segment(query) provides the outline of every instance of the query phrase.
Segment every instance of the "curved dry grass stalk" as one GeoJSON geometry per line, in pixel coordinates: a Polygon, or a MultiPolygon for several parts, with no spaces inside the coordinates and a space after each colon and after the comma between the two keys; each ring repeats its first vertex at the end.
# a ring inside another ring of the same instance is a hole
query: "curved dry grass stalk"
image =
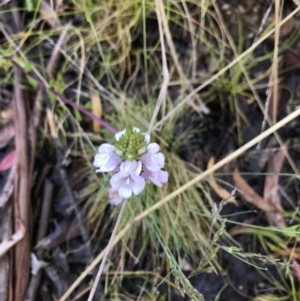
{"type": "Polygon", "coordinates": [[[275,0],[275,14],[274,18],[275,23],[274,44],[273,66],[273,113],[272,111],[273,117],[273,123],[277,122],[276,121],[277,116],[278,98],[278,82],[279,84],[278,77],[278,51],[279,53],[278,45],[279,43],[280,27],[276,25],[279,23],[280,19],[280,0],[275,0]]]}
{"type": "MultiPolygon", "coordinates": [[[[111,249],[117,244],[130,229],[133,225],[139,222],[143,219],[162,206],[189,188],[205,178],[210,174],[218,169],[222,167],[226,164],[239,156],[263,139],[264,139],[290,122],[300,115],[300,106],[299,108],[277,123],[235,151],[199,175],[164,198],[137,216],[131,221],[127,223],[125,227],[117,234],[114,240],[111,245],[111,249]]],[[[74,290],[82,281],[94,268],[102,259],[107,251],[105,248],[95,259],[76,280],[66,292],[58,301],[65,301],[70,295],[74,290]]]]}
{"type": "Polygon", "coordinates": [[[164,7],[162,2],[158,0],[155,0],[156,12],[158,20],[160,39],[161,43],[162,63],[163,82],[161,88],[157,101],[151,120],[148,131],[151,133],[154,123],[159,112],[159,110],[162,104],[166,101],[168,86],[170,78],[167,62],[166,53],[166,51],[164,39],[164,30],[167,26],[167,22],[166,17],[164,13],[164,7]]]}
{"type": "MultiPolygon", "coordinates": [[[[236,58],[230,63],[225,67],[206,81],[201,85],[195,89],[189,94],[175,107],[165,116],[158,122],[156,124],[153,128],[153,130],[154,130],[161,126],[164,122],[175,114],[175,112],[182,108],[182,107],[190,102],[197,93],[210,84],[242,59],[249,54],[260,44],[275,32],[275,28],[271,30],[250,47],[244,52],[236,58]]],[[[300,5],[276,26],[280,27],[283,25],[298,12],[300,11],[300,5]]]]}
{"type": "MultiPolygon", "coordinates": [[[[238,62],[248,84],[250,89],[262,112],[264,116],[264,121],[268,122],[269,126],[272,126],[273,122],[268,114],[268,110],[270,98],[273,97],[273,109],[275,105],[277,109],[278,95],[278,40],[276,44],[276,38],[274,48],[277,48],[277,56],[275,56],[275,49],[274,54],[273,70],[270,76],[270,80],[269,82],[271,90],[271,85],[273,81],[273,94],[269,91],[268,98],[267,96],[266,106],[264,106],[262,101],[254,86],[252,81],[247,71],[243,62],[241,61],[238,62]],[[277,71],[277,75],[275,75],[275,68],[277,71]],[[276,77],[277,81],[274,81],[276,77]]],[[[219,8],[215,1],[213,1],[214,7],[219,20],[235,56],[238,57],[237,49],[231,36],[226,27],[219,8]]],[[[278,142],[281,147],[284,151],[286,158],[296,174],[300,173],[299,172],[297,167],[289,153],[287,149],[283,147],[284,143],[278,133],[274,131],[274,135],[278,142]]],[[[263,125],[262,130],[263,131],[265,127],[263,125]]],[[[276,26],[275,29],[280,27],[276,26]]],[[[275,113],[277,114],[277,110],[275,113]]]]}

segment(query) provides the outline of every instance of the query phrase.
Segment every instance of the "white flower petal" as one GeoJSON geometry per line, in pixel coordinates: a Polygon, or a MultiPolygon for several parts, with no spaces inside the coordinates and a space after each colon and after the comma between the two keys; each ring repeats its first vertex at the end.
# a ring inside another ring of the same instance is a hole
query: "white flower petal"
{"type": "Polygon", "coordinates": [[[157,164],[153,157],[150,153],[148,153],[144,155],[140,158],[141,163],[142,162],[146,169],[150,170],[151,171],[156,171],[160,170],[161,167],[157,164]]]}
{"type": "Polygon", "coordinates": [[[132,190],[135,195],[138,195],[144,190],[145,186],[145,181],[143,177],[136,175],[132,175],[131,177],[132,179],[131,184],[132,190]]]}
{"type": "Polygon", "coordinates": [[[127,160],[121,164],[120,167],[121,172],[126,173],[124,174],[129,174],[129,173],[131,169],[132,163],[132,161],[127,160]]]}
{"type": "Polygon", "coordinates": [[[115,155],[111,155],[105,164],[102,168],[99,169],[102,169],[104,171],[111,171],[115,169],[122,161],[123,160],[119,157],[115,155]]]}
{"type": "Polygon", "coordinates": [[[153,159],[160,168],[163,168],[164,167],[165,157],[161,152],[160,153],[154,154],[152,157],[153,159]]]}
{"type": "Polygon", "coordinates": [[[162,184],[167,182],[168,180],[168,172],[160,170],[158,171],[152,171],[145,169],[142,174],[141,176],[144,178],[149,180],[154,184],[159,187],[162,187],[162,184]]]}
{"type": "Polygon", "coordinates": [[[115,134],[115,138],[118,142],[120,138],[126,133],[126,129],[123,130],[115,134]]]}
{"type": "Polygon", "coordinates": [[[121,185],[126,182],[127,176],[127,175],[121,172],[119,172],[115,174],[111,177],[110,182],[111,185],[113,190],[116,191],[118,191],[121,185]]]}
{"type": "Polygon", "coordinates": [[[132,169],[132,174],[139,175],[140,175],[140,174],[142,170],[142,163],[139,161],[138,161],[134,169],[133,171],[132,169]]]}
{"type": "Polygon", "coordinates": [[[112,153],[115,149],[116,148],[112,145],[108,143],[103,143],[103,145],[102,143],[98,149],[98,153],[112,153]]]}
{"type": "Polygon", "coordinates": [[[122,159],[114,153],[116,148],[112,145],[107,143],[104,143],[99,147],[98,152],[95,156],[94,159],[93,165],[100,168],[96,171],[99,172],[108,172],[114,170],[122,161],[122,159]]]}
{"type": "Polygon", "coordinates": [[[160,148],[158,144],[156,143],[150,143],[147,147],[148,152],[152,154],[154,154],[158,152],[160,148]]]}
{"type": "Polygon", "coordinates": [[[94,158],[93,166],[94,165],[96,167],[100,167],[104,165],[105,165],[109,158],[110,157],[106,154],[96,154],[94,158]]]}
{"type": "Polygon", "coordinates": [[[140,132],[141,130],[139,128],[135,127],[133,127],[133,131],[136,132],[140,132]]]}
{"type": "Polygon", "coordinates": [[[158,172],[158,181],[160,181],[162,183],[167,183],[168,181],[169,176],[168,172],[161,170],[159,171],[158,172]]]}
{"type": "Polygon", "coordinates": [[[132,189],[130,185],[123,184],[119,189],[119,196],[125,199],[127,199],[131,197],[132,193],[132,189]]]}
{"type": "Polygon", "coordinates": [[[144,135],[145,141],[147,145],[150,143],[150,134],[146,133],[142,134],[144,135]]]}

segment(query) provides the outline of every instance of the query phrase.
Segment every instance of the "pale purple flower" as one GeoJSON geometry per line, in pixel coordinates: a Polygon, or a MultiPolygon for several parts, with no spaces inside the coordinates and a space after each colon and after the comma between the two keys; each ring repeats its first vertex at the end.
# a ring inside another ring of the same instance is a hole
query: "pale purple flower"
{"type": "Polygon", "coordinates": [[[168,172],[161,170],[156,171],[152,171],[145,169],[144,170],[141,175],[142,177],[151,181],[151,182],[159,187],[162,187],[162,183],[163,184],[168,182],[168,176],[169,178],[168,172]]]}
{"type": "Polygon", "coordinates": [[[158,152],[159,150],[159,145],[156,143],[151,143],[147,145],[147,153],[141,156],[140,160],[143,164],[147,170],[154,171],[158,171],[162,168],[164,167],[165,156],[160,152],[158,152]]]}
{"type": "Polygon", "coordinates": [[[120,204],[124,199],[123,198],[119,196],[118,192],[111,189],[109,191],[109,195],[110,201],[109,201],[111,205],[115,205],[116,206],[120,204]]]}
{"type": "Polygon", "coordinates": [[[144,190],[145,184],[145,179],[140,175],[142,168],[142,163],[139,161],[126,161],[121,164],[120,168],[120,172],[113,175],[110,181],[111,186],[113,191],[117,191],[119,196],[122,198],[127,199],[133,194],[136,195],[140,194],[144,190]]]}
{"type": "Polygon", "coordinates": [[[122,163],[122,158],[121,158],[115,154],[116,149],[113,145],[106,143],[104,143],[99,147],[98,152],[95,156],[93,164],[94,166],[100,168],[95,171],[98,172],[106,172],[113,171],[118,165],[122,163]]]}

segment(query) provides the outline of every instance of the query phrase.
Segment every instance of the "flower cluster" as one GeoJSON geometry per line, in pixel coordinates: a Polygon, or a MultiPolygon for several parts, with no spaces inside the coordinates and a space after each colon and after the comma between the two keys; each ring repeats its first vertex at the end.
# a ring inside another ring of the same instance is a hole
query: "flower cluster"
{"type": "Polygon", "coordinates": [[[116,143],[113,145],[105,143],[100,146],[94,160],[94,166],[98,168],[95,172],[114,172],[110,180],[111,187],[109,191],[110,204],[117,205],[125,199],[131,198],[132,194],[138,195],[145,189],[145,180],[148,180],[160,187],[168,181],[168,172],[163,170],[165,159],[164,155],[159,150],[159,145],[156,143],[150,143],[150,135],[146,133],[143,133],[137,128],[128,127],[115,135],[116,143]]]}

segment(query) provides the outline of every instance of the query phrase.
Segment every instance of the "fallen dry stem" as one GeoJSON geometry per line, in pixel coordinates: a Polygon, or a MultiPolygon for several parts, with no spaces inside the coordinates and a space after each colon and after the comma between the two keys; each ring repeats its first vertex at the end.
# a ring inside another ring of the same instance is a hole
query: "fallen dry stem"
{"type": "MultiPolygon", "coordinates": [[[[293,112],[253,139],[214,165],[210,168],[206,170],[202,173],[161,200],[137,216],[131,221],[127,223],[123,229],[117,234],[114,240],[111,245],[111,249],[119,242],[126,233],[130,230],[131,226],[140,221],[147,216],[189,188],[205,178],[210,174],[214,172],[242,154],[263,139],[269,136],[300,115],[300,108],[299,108],[293,112]]],[[[86,276],[89,274],[102,259],[104,255],[107,251],[105,248],[95,259],[76,280],[59,300],[60,301],[65,301],[86,276]]]]}

